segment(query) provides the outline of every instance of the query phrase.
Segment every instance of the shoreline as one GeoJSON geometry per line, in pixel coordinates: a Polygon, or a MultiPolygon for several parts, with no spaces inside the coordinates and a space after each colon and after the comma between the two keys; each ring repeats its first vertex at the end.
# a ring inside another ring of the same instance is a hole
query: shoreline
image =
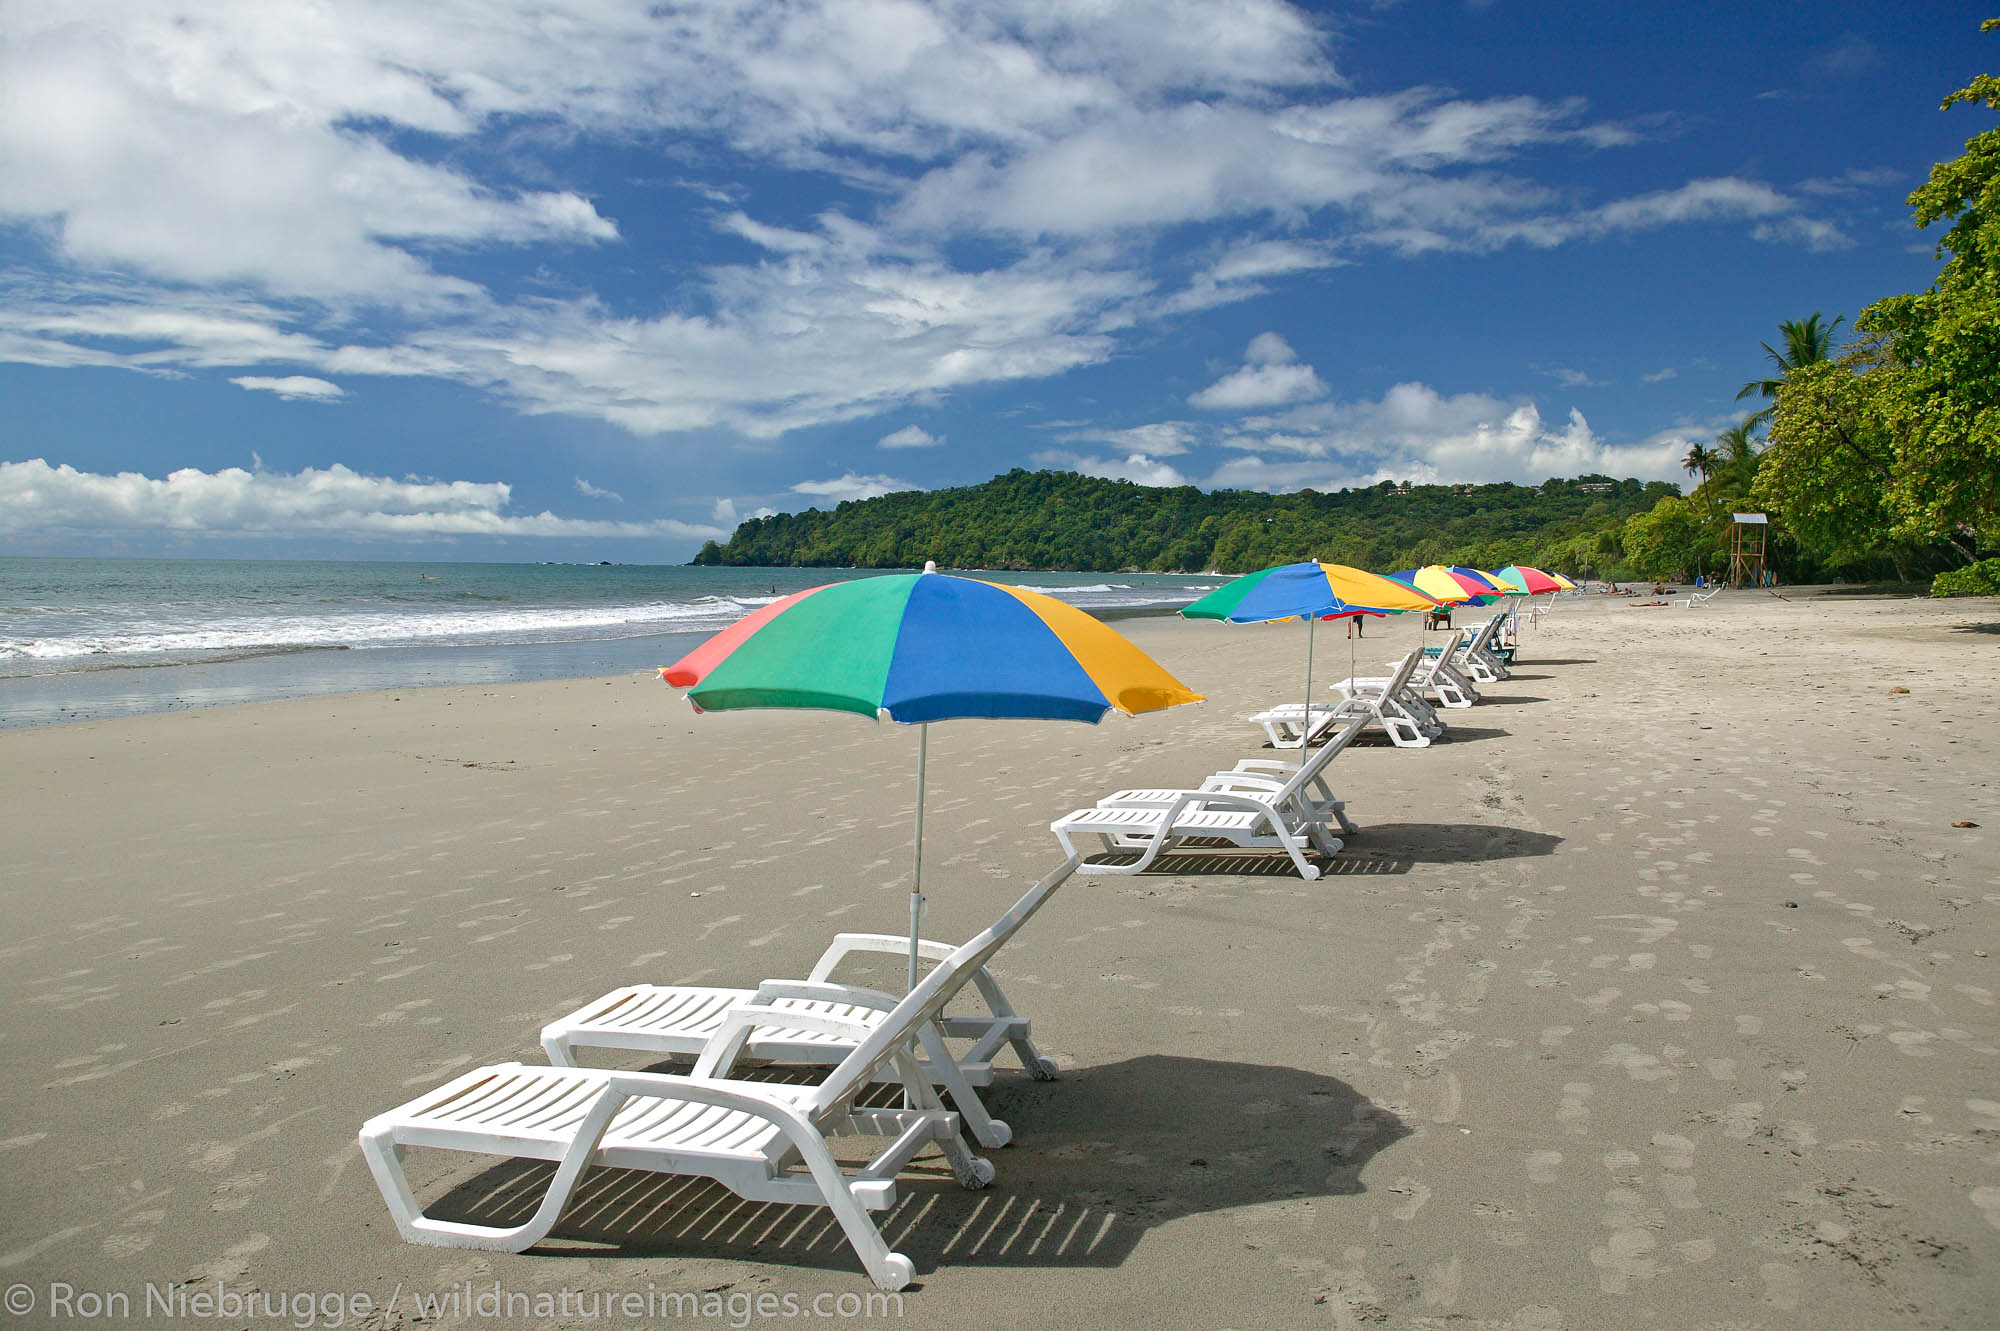
{"type": "MultiPolygon", "coordinates": [[[[685,654],[713,634],[705,631],[637,634],[629,637],[480,645],[281,648],[221,660],[89,667],[70,671],[0,677],[0,731],[72,724],[285,700],[443,687],[510,686],[557,680],[583,680],[645,675],[685,654]]],[[[1931,604],[1930,597],[1832,584],[1788,588],[1771,600],[1902,601],[1931,604]]],[[[1092,608],[1090,613],[1125,630],[1150,620],[1178,620],[1173,608],[1092,608]]],[[[1564,599],[1563,607],[1602,600],[1615,604],[1628,600],[1589,594],[1564,599]]],[[[1686,613],[1684,590],[1662,612],[1686,613]]],[[[1377,637],[1394,632],[1394,617],[1378,624],[1377,637]]]]}

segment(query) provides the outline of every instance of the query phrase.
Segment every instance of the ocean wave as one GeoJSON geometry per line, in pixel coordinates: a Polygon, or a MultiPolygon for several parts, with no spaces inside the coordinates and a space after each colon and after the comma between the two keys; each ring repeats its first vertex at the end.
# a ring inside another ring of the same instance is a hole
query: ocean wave
{"type": "Polygon", "coordinates": [[[305,649],[522,643],[633,636],[661,632],[713,632],[741,617],[749,603],[727,598],[705,598],[708,603],[666,602],[618,606],[520,608],[507,610],[438,609],[431,611],[373,612],[221,617],[194,623],[156,620],[80,626],[63,635],[0,638],[0,660],[48,663],[100,659],[141,660],[162,656],[216,658],[222,654],[305,649]]]}

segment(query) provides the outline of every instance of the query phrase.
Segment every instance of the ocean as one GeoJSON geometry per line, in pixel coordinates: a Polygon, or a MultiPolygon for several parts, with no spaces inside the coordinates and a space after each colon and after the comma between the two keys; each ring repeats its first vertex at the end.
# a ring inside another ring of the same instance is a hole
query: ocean
{"type": "MultiPolygon", "coordinates": [[[[750,610],[800,589],[879,571],[612,565],[0,557],[0,727],[18,727],[349,691],[603,676],[641,672],[669,663],[750,610]]],[[[1186,574],[1009,573],[949,570],[1044,592],[1104,618],[1171,613],[1219,584],[1218,577],[1186,574]]]]}

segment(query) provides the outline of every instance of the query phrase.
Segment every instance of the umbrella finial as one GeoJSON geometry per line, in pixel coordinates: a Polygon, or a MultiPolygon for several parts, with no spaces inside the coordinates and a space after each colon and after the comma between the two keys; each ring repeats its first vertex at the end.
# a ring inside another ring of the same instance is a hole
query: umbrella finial
{"type": "Polygon", "coordinates": [[[926,560],[922,572],[926,574],[933,574],[937,572],[937,566],[934,560],[926,560]]]}

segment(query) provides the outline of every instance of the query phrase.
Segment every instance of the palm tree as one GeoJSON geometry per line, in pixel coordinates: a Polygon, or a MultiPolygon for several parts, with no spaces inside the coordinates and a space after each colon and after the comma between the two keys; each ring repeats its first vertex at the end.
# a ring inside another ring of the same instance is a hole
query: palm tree
{"type": "Polygon", "coordinates": [[[1755,433],[1755,416],[1717,434],[1715,448],[1710,450],[1713,466],[1747,489],[1753,473],[1757,451],[1755,433]]]}
{"type": "Polygon", "coordinates": [[[1697,442],[1691,445],[1683,461],[1683,468],[1692,475],[1698,475],[1704,483],[1718,462],[1718,454],[1697,442]]]}
{"type": "MultiPolygon", "coordinates": [[[[1738,390],[1736,401],[1755,395],[1775,400],[1786,378],[1794,370],[1830,359],[1833,334],[1845,317],[1837,315],[1831,323],[1823,324],[1821,312],[1815,311],[1808,319],[1781,321],[1779,328],[1784,346],[1782,351],[1766,343],[1761,344],[1768,358],[1777,369],[1777,377],[1751,381],[1738,390]]],[[[1770,417],[1776,407],[1775,403],[1756,412],[1745,423],[1746,427],[1761,424],[1770,417]]]]}

